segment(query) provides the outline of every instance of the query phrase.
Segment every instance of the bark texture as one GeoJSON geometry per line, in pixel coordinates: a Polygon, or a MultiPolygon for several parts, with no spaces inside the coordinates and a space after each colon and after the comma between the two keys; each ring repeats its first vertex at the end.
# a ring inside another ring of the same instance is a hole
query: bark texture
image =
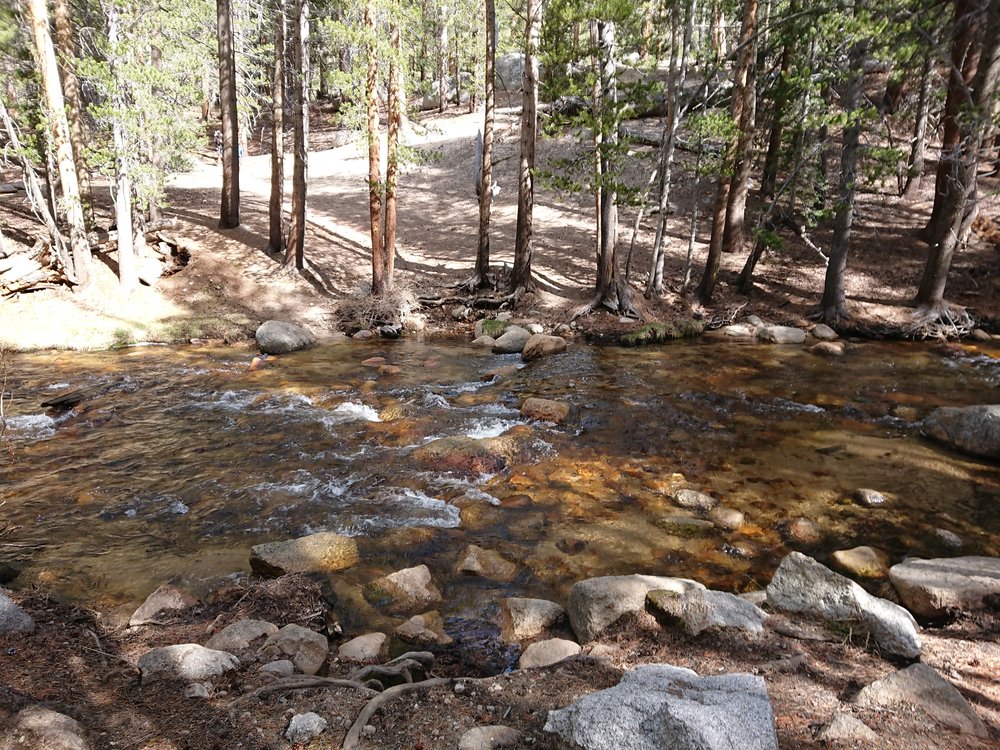
{"type": "Polygon", "coordinates": [[[299,270],[304,269],[304,251],[307,199],[310,73],[309,54],[309,0],[295,0],[294,11],[295,15],[294,58],[295,73],[292,77],[293,85],[293,168],[291,214],[288,244],[286,248],[286,265],[293,264],[299,270]]]}
{"type": "Polygon", "coordinates": [[[217,0],[217,15],[219,58],[219,85],[223,143],[222,165],[223,169],[223,183],[219,227],[225,229],[240,226],[240,189],[239,128],[237,110],[237,88],[232,16],[230,0],[217,0]]]}

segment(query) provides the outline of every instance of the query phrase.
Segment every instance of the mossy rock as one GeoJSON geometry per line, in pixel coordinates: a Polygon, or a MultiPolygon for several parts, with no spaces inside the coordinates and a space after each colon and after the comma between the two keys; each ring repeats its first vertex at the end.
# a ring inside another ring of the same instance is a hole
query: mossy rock
{"type": "Polygon", "coordinates": [[[495,339],[500,337],[510,325],[510,321],[505,320],[487,319],[482,320],[482,335],[489,336],[495,339]]]}
{"type": "Polygon", "coordinates": [[[620,339],[620,343],[625,346],[639,346],[663,343],[669,341],[701,335],[704,329],[700,322],[689,319],[682,319],[668,323],[659,322],[646,325],[634,332],[623,335],[620,339]]]}

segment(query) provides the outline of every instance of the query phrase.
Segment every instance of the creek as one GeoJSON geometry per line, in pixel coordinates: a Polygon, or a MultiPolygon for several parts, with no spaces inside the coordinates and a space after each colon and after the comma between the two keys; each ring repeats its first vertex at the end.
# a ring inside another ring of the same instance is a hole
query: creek
{"type": "Polygon", "coordinates": [[[1000,466],[960,455],[922,438],[919,421],[936,406],[995,402],[1000,379],[1000,349],[856,342],[841,359],[820,358],[800,347],[724,343],[703,339],[652,348],[628,349],[574,345],[566,352],[523,366],[518,357],[497,356],[455,341],[341,342],[270,360],[255,370],[249,348],[145,347],[108,352],[7,354],[6,441],[0,462],[0,570],[15,588],[34,584],[94,607],[132,606],[168,579],[204,593],[247,566],[250,545],[328,530],[358,537],[362,562],[337,576],[337,590],[355,618],[374,617],[359,594],[372,577],[411,565],[428,563],[451,612],[478,611],[501,596],[524,595],[563,599],[573,581],[597,575],[638,572],[689,577],[731,592],[760,588],[789,549],[800,549],[825,561],[833,550],[871,543],[897,562],[905,555],[1000,554],[1000,466]],[[518,459],[492,474],[449,473],[415,460],[414,449],[446,436],[490,437],[516,434],[526,447],[518,459]],[[707,492],[746,517],[737,530],[680,520],[670,494],[685,487],[707,492]],[[515,580],[504,584],[456,573],[456,563],[468,543],[498,551],[521,568],[515,580]],[[567,401],[575,412],[564,426],[529,421],[519,414],[519,404],[530,395],[567,401]],[[39,403],[73,388],[91,395],[71,411],[56,414],[39,403]],[[790,541],[786,526],[797,517],[810,519],[824,531],[814,542],[790,541]],[[846,499],[857,488],[876,488],[890,500],[883,508],[864,508],[846,499]],[[954,531],[964,542],[960,553],[948,547],[938,530],[954,531]],[[378,355],[400,372],[384,372],[360,362],[378,355]],[[517,367],[492,381],[487,374],[499,365],[517,367]]]}

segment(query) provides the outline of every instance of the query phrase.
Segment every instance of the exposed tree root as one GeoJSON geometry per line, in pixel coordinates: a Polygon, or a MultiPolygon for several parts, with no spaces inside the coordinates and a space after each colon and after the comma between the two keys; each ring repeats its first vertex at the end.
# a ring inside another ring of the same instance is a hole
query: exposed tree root
{"type": "Polygon", "coordinates": [[[342,688],[356,690],[368,696],[379,696],[378,691],[354,680],[337,679],[318,676],[296,676],[278,680],[255,690],[242,696],[232,704],[229,710],[229,717],[231,721],[235,718],[238,710],[251,701],[271,694],[289,691],[322,688],[342,688]]]}
{"type": "Polygon", "coordinates": [[[938,339],[943,340],[963,338],[969,335],[976,326],[976,320],[965,308],[945,302],[933,307],[920,307],[914,313],[912,321],[904,330],[904,334],[907,338],[918,339],[938,339]]]}
{"type": "Polygon", "coordinates": [[[388,689],[372,698],[361,711],[344,738],[342,745],[342,750],[357,750],[363,729],[375,713],[385,704],[404,693],[417,691],[446,686],[452,684],[453,678],[432,678],[420,682],[398,685],[388,689]]]}

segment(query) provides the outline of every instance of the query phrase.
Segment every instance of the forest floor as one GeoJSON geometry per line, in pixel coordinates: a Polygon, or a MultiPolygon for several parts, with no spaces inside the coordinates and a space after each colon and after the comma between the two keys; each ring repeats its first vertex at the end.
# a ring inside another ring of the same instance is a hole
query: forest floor
{"type": "MultiPolygon", "coordinates": [[[[241,164],[241,227],[229,231],[217,228],[222,173],[209,146],[197,156],[190,171],[175,176],[169,185],[167,215],[180,221],[176,231],[197,246],[189,264],[177,273],[124,295],[115,283],[115,254],[98,254],[98,280],[84,293],[57,287],[19,295],[0,304],[0,343],[14,349],[97,348],[143,341],[181,342],[194,338],[244,340],[265,318],[297,319],[323,336],[350,325],[344,307],[358,308],[370,279],[366,149],[359,139],[334,126],[331,112],[317,107],[312,129],[305,272],[292,273],[266,251],[270,162],[257,141],[241,164]]],[[[621,267],[630,269],[637,302],[645,322],[695,316],[726,318],[753,313],[773,323],[805,324],[822,295],[825,259],[785,229],[782,247],[766,254],[758,267],[753,296],[742,296],[732,287],[746,257],[724,254],[714,305],[703,310],[682,290],[692,208],[697,204],[699,216],[692,260],[693,286],[697,284],[706,254],[714,186],[707,178],[694,183],[692,154],[679,150],[667,229],[666,292],[661,299],[644,300],[640,290],[647,276],[656,217],[642,219],[631,259],[627,258],[637,209],[625,206],[621,213],[621,267]]],[[[456,297],[454,287],[471,275],[477,246],[478,204],[473,187],[474,143],[480,116],[461,111],[417,117],[403,135],[414,156],[404,169],[400,185],[396,278],[406,297],[456,297]]],[[[853,330],[878,334],[904,328],[915,312],[911,305],[928,250],[915,234],[929,216],[934,182],[928,178],[919,197],[911,202],[898,199],[893,186],[858,194],[846,289],[853,330]]],[[[515,315],[551,326],[568,320],[573,309],[591,298],[595,274],[592,198],[586,193],[562,194],[540,181],[536,193],[533,267],[537,291],[524,297],[515,315]]],[[[947,292],[948,300],[967,308],[986,330],[1000,331],[1000,205],[995,178],[982,180],[982,218],[968,246],[955,256],[947,292]]],[[[501,190],[493,205],[491,247],[493,264],[501,286],[512,263],[517,194],[518,109],[498,109],[494,177],[501,190]]],[[[0,218],[9,244],[30,246],[43,232],[20,193],[0,196],[0,218]]],[[[569,162],[587,167],[584,139],[566,136],[539,141],[539,170],[564,173],[569,162]]],[[[624,179],[641,188],[648,178],[656,149],[637,145],[626,160],[624,179]]],[[[600,339],[635,327],[601,311],[580,321],[582,331],[600,339]]],[[[466,333],[467,323],[456,324],[445,305],[423,309],[430,332],[466,333]]],[[[830,223],[813,229],[810,237],[821,249],[830,247],[830,223]]],[[[658,120],[630,123],[630,128],[656,137],[658,120]]],[[[108,204],[109,190],[96,186],[97,202],[108,204]]],[[[105,228],[111,224],[107,204],[97,215],[105,228]]],[[[757,215],[758,200],[752,192],[748,217],[757,215]]]]}

